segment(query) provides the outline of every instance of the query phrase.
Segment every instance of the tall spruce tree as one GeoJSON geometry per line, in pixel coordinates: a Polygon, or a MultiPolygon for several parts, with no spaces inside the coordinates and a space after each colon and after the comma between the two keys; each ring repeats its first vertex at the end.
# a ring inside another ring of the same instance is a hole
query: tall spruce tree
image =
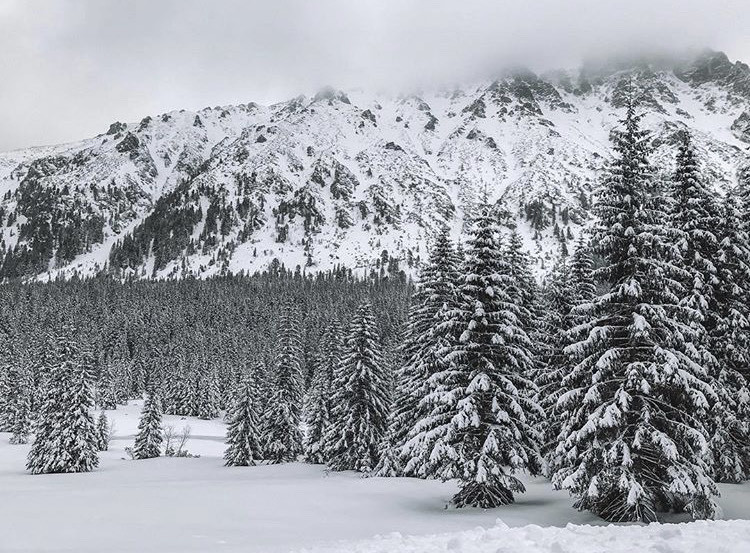
{"type": "Polygon", "coordinates": [[[44,400],[40,410],[33,443],[27,459],[27,468],[32,474],[53,473],[89,472],[98,466],[98,440],[95,423],[92,413],[94,406],[93,377],[81,361],[79,349],[70,337],[72,330],[64,329],[56,338],[56,360],[48,382],[44,400]]]}
{"type": "Polygon", "coordinates": [[[557,408],[557,403],[564,391],[561,384],[565,377],[573,369],[569,358],[565,353],[565,348],[572,343],[571,330],[586,320],[576,312],[577,307],[591,302],[596,295],[596,286],[593,277],[593,261],[586,234],[582,232],[576,244],[576,248],[570,259],[563,258],[559,260],[549,275],[546,293],[546,315],[545,319],[548,357],[536,381],[539,388],[539,401],[546,413],[546,422],[542,450],[547,460],[547,469],[550,474],[555,471],[555,451],[561,427],[566,415],[557,408]]]}
{"type": "Polygon", "coordinates": [[[543,331],[546,347],[541,351],[545,356],[544,361],[538,365],[538,369],[534,376],[534,381],[538,389],[537,401],[545,412],[545,423],[543,427],[543,437],[540,450],[545,457],[556,447],[560,426],[560,421],[555,414],[555,406],[560,393],[560,383],[568,368],[563,350],[567,343],[566,334],[570,324],[570,312],[575,303],[574,287],[571,281],[571,271],[567,256],[560,256],[555,262],[545,280],[541,293],[541,304],[544,308],[543,331]]]}
{"type": "Polygon", "coordinates": [[[27,393],[23,393],[16,401],[15,406],[16,410],[14,414],[15,418],[11,430],[11,435],[9,439],[9,443],[15,445],[27,444],[29,440],[29,435],[32,433],[33,421],[31,420],[30,397],[27,393]]]}
{"type": "Polygon", "coordinates": [[[596,273],[610,288],[590,303],[579,306],[579,314],[589,319],[574,329],[580,340],[565,349],[573,370],[561,381],[565,391],[558,402],[565,421],[561,429],[553,481],[558,488],[566,488],[579,497],[576,507],[589,510],[610,521],[656,521],[658,511],[684,509],[697,518],[711,516],[715,510],[712,498],[717,492],[706,461],[707,439],[704,421],[716,397],[692,341],[698,337],[691,324],[697,315],[689,308],[678,303],[683,291],[680,283],[682,259],[668,227],[669,219],[662,192],[649,163],[650,142],[648,133],[640,128],[640,118],[631,99],[621,128],[612,133],[615,157],[598,194],[596,209],[598,221],[592,241],[604,264],[596,273]]]}
{"type": "Polygon", "coordinates": [[[147,394],[142,410],[134,445],[133,452],[133,457],[138,460],[160,457],[163,438],[161,401],[157,393],[153,390],[147,394]]]}
{"type": "Polygon", "coordinates": [[[732,358],[732,352],[748,342],[742,335],[747,333],[747,326],[735,308],[739,306],[732,287],[737,278],[738,260],[747,261],[747,248],[743,244],[742,227],[730,228],[725,225],[739,223],[731,214],[733,200],[728,206],[730,213],[725,213],[702,178],[697,157],[689,134],[685,131],[677,154],[674,184],[672,222],[678,234],[686,271],[684,282],[686,295],[682,302],[697,314],[692,324],[699,335],[695,345],[702,358],[702,364],[708,368],[719,401],[713,403],[708,422],[713,473],[715,480],[737,482],[747,479],[750,447],[748,392],[732,358]]]}
{"type": "Polygon", "coordinates": [[[227,438],[227,448],[224,455],[225,466],[254,466],[261,458],[262,454],[259,417],[256,406],[257,398],[255,386],[246,378],[238,388],[228,415],[227,438]]]}
{"type": "Polygon", "coordinates": [[[715,232],[719,225],[721,217],[718,204],[714,200],[713,195],[701,177],[695,152],[688,132],[683,132],[678,150],[673,186],[671,210],[671,223],[681,255],[683,272],[682,277],[683,298],[680,303],[690,309],[695,316],[693,324],[697,335],[693,342],[702,357],[701,364],[712,369],[716,364],[716,360],[709,348],[707,331],[713,328],[716,323],[714,288],[718,282],[715,263],[718,247],[718,241],[715,232]]]}
{"type": "Polygon", "coordinates": [[[448,332],[448,344],[443,350],[444,366],[430,378],[430,392],[421,402],[430,413],[416,425],[405,448],[413,455],[409,464],[420,476],[459,480],[460,490],[452,500],[456,506],[495,507],[513,502],[513,493],[526,491],[523,485],[513,474],[520,469],[539,474],[542,463],[538,450],[539,434],[531,424],[544,414],[532,399],[535,388],[527,376],[532,368],[532,344],[522,325],[519,308],[510,296],[510,268],[503,258],[499,229],[485,204],[473,227],[468,245],[457,307],[448,313],[448,320],[439,326],[448,332]]]}
{"type": "Polygon", "coordinates": [[[12,385],[12,379],[11,366],[7,363],[3,363],[0,367],[0,431],[5,432],[10,431],[13,423],[11,395],[12,385]]]}
{"type": "Polygon", "coordinates": [[[6,393],[5,399],[6,423],[7,431],[11,432],[9,442],[15,445],[28,443],[29,436],[32,431],[32,406],[33,384],[29,368],[22,366],[7,366],[5,375],[6,393]]]}
{"type": "MultiPolygon", "coordinates": [[[[724,243],[720,253],[727,255],[728,261],[723,264],[724,271],[731,271],[732,275],[727,282],[732,283],[727,286],[739,301],[733,303],[738,312],[750,311],[750,269],[750,261],[747,257],[750,250],[750,163],[738,170],[738,184],[736,188],[728,193],[723,206],[725,224],[721,236],[724,243]]],[[[744,355],[750,356],[750,346],[745,346],[745,334],[744,327],[740,326],[740,331],[737,336],[738,349],[733,354],[740,357],[744,355]]],[[[739,362],[736,366],[743,376],[747,385],[750,385],[750,363],[739,362]]]]}
{"type": "MultiPolygon", "coordinates": [[[[396,434],[397,427],[393,421],[393,411],[395,407],[393,400],[391,409],[388,416],[385,433],[379,447],[377,464],[369,475],[379,477],[398,477],[404,475],[403,461],[401,455],[401,449],[396,434]]],[[[395,394],[395,390],[391,390],[391,395],[395,394]]]]}
{"type": "Polygon", "coordinates": [[[107,451],[109,446],[110,436],[110,425],[108,420],[104,411],[102,411],[97,420],[97,447],[99,451],[107,451]]]}
{"type": "Polygon", "coordinates": [[[334,382],[334,404],[332,421],[328,429],[326,441],[329,445],[329,467],[334,470],[353,470],[368,473],[377,465],[380,446],[386,431],[389,408],[389,381],[382,366],[382,350],[379,343],[378,331],[370,303],[363,303],[358,308],[351,323],[344,346],[341,361],[337,369],[334,382]]]}
{"type": "MultiPolygon", "coordinates": [[[[539,374],[548,371],[547,364],[551,355],[550,342],[545,331],[545,322],[542,315],[542,300],[537,282],[532,272],[530,258],[524,248],[522,239],[517,230],[512,229],[503,248],[504,259],[508,267],[508,283],[507,292],[512,302],[518,310],[517,314],[520,325],[530,340],[531,344],[530,354],[532,362],[527,375],[536,384],[539,374]]],[[[546,416],[539,420],[532,423],[536,429],[546,427],[546,416]]]]}
{"type": "Polygon", "coordinates": [[[343,330],[338,320],[334,319],[328,324],[321,337],[321,350],[317,359],[312,385],[306,408],[305,460],[310,463],[321,464],[327,463],[328,453],[326,449],[326,434],[331,421],[333,405],[334,377],[336,367],[340,361],[343,345],[343,330]]]}
{"type": "Polygon", "coordinates": [[[390,404],[384,436],[380,444],[378,455],[378,462],[368,476],[389,477],[403,476],[403,463],[400,455],[401,449],[401,443],[396,434],[398,426],[394,422],[394,412],[396,408],[397,394],[400,388],[398,384],[398,375],[404,366],[403,345],[406,334],[404,325],[399,324],[396,328],[392,329],[390,336],[382,340],[382,348],[384,355],[381,365],[387,380],[387,391],[390,404]]]}
{"type": "Polygon", "coordinates": [[[266,426],[266,440],[263,451],[271,462],[278,463],[296,460],[303,450],[303,439],[300,427],[302,406],[302,370],[300,358],[301,354],[301,340],[296,311],[288,305],[281,311],[277,333],[276,355],[274,361],[275,376],[274,388],[265,418],[266,426]]]}
{"type": "Polygon", "coordinates": [[[405,446],[412,429],[428,412],[420,403],[429,392],[429,378],[443,367],[441,352],[446,344],[446,330],[440,326],[445,320],[447,313],[455,308],[461,260],[451,241],[448,228],[444,227],[437,236],[430,250],[428,259],[422,269],[411,301],[403,346],[403,361],[396,373],[393,408],[388,431],[388,442],[386,446],[396,450],[384,452],[388,466],[379,467],[377,474],[382,476],[407,474],[405,470],[409,459],[405,446]]]}
{"type": "Polygon", "coordinates": [[[736,201],[736,191],[730,191],[726,196],[716,232],[719,242],[715,260],[717,283],[714,288],[715,312],[715,323],[709,330],[709,343],[716,360],[715,378],[720,399],[713,407],[711,421],[711,438],[709,446],[715,479],[721,482],[740,482],[750,478],[750,394],[748,390],[748,369],[750,363],[750,241],[744,229],[743,217],[736,201]]]}

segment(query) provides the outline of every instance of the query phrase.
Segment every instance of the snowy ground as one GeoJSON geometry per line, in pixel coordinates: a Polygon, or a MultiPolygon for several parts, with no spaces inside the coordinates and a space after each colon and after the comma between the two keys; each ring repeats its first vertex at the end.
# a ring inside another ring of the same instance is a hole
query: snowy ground
{"type": "MultiPolygon", "coordinates": [[[[189,423],[193,433],[187,448],[201,458],[159,459],[135,462],[127,459],[123,448],[132,445],[140,408],[139,402],[109,413],[117,428],[111,450],[102,454],[100,467],[95,473],[71,475],[30,475],[23,470],[28,446],[9,446],[6,434],[0,434],[0,553],[61,551],[79,553],[136,552],[140,553],[201,552],[276,552],[308,550],[321,553],[462,551],[469,553],[635,551],[681,552],[750,551],[750,523],[744,521],[641,527],[602,527],[599,519],[572,509],[568,494],[554,491],[545,479],[527,479],[528,490],[515,505],[489,511],[444,509],[456,487],[449,483],[403,479],[361,478],[353,473],[326,473],[322,467],[299,464],[225,469],[222,462],[224,426],[221,422],[165,417],[178,430],[189,423]]],[[[750,519],[750,485],[721,486],[723,519],[750,519]]]]}
{"type": "Polygon", "coordinates": [[[304,553],[426,553],[453,552],[478,553],[724,553],[747,553],[750,542],[750,524],[746,521],[729,521],[707,522],[702,521],[686,524],[655,524],[644,527],[634,526],[585,526],[569,525],[563,528],[532,525],[514,528],[501,523],[490,529],[479,528],[468,531],[438,535],[405,537],[396,534],[354,543],[340,544],[336,546],[305,549],[304,553]]]}

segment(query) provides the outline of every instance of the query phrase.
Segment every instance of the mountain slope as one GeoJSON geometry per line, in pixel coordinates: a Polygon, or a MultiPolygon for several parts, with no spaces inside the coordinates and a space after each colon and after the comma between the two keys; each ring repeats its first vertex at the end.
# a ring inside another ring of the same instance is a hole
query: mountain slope
{"type": "Polygon", "coordinates": [[[399,97],[330,89],[270,106],[252,104],[168,113],[132,124],[114,123],[105,134],[76,143],[0,154],[1,277],[92,274],[102,270],[145,277],[198,276],[263,268],[276,259],[290,267],[324,270],[340,264],[364,270],[410,269],[424,256],[426,244],[439,226],[448,223],[459,236],[482,194],[503,202],[542,268],[574,237],[588,216],[592,192],[609,153],[608,136],[620,116],[629,87],[636,89],[656,141],[656,164],[668,174],[678,132],[690,129],[704,161],[704,170],[720,192],[735,183],[737,169],[750,161],[750,67],[712,51],[686,61],[613,64],[539,76],[524,70],[512,71],[493,81],[399,97]]]}

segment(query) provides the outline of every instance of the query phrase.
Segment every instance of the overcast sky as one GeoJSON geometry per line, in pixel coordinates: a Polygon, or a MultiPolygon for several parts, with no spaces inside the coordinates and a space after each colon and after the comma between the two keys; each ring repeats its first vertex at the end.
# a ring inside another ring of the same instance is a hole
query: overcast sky
{"type": "Polygon", "coordinates": [[[325,84],[345,88],[354,86],[405,87],[425,82],[458,80],[515,63],[538,68],[573,65],[588,55],[621,54],[631,50],[711,48],[723,50],[732,58],[750,62],[750,0],[167,0],[0,0],[0,150],[74,140],[101,133],[114,120],[130,121],[169,110],[252,101],[270,103],[315,90],[325,84]]]}

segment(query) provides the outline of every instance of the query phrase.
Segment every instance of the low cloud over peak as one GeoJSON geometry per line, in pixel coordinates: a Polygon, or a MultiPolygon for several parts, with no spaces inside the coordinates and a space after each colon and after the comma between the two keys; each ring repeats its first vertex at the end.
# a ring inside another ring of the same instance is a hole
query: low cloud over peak
{"type": "Polygon", "coordinates": [[[405,87],[490,74],[509,64],[526,65],[536,70],[577,65],[585,58],[605,58],[659,51],[672,53],[709,46],[726,51],[732,59],[750,60],[750,5],[743,1],[677,0],[633,0],[621,5],[593,0],[539,0],[527,2],[488,0],[451,1],[443,0],[319,0],[278,0],[271,2],[172,0],[78,0],[0,0],[0,68],[2,72],[0,149],[66,141],[101,132],[113,119],[130,120],[172,109],[254,101],[269,103],[319,89],[324,83],[339,87],[405,87]]]}

